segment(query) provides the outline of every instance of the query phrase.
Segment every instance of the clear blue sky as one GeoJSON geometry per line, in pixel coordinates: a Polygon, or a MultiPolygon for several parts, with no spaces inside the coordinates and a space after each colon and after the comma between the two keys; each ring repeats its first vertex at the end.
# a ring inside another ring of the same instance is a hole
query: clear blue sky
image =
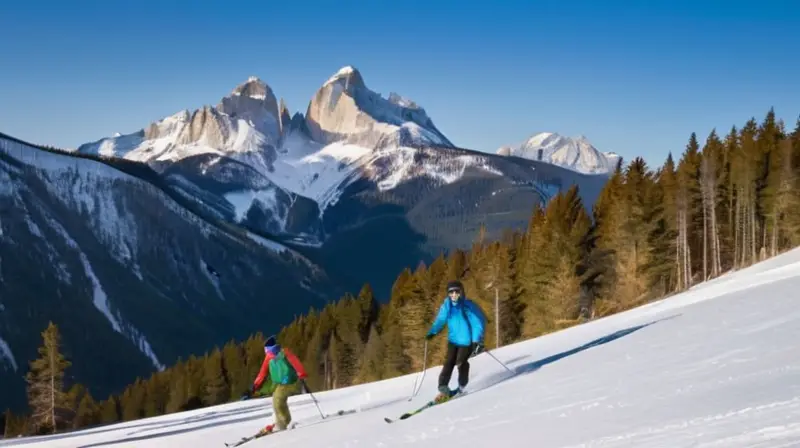
{"type": "Polygon", "coordinates": [[[64,1],[8,0],[0,8],[0,130],[26,140],[68,148],[118,132],[132,133],[154,120],[184,109],[215,103],[251,74],[263,78],[293,111],[304,111],[313,94],[329,76],[346,64],[359,68],[369,87],[385,95],[393,90],[423,105],[441,131],[459,146],[488,151],[544,130],[587,137],[601,150],[618,152],[628,160],[640,154],[652,165],[661,164],[669,150],[680,155],[692,130],[703,140],[714,126],[724,132],[754,116],[760,120],[772,105],[792,129],[800,111],[800,2],[764,0],[758,2],[685,0],[504,2],[434,1],[263,1],[64,1]]]}

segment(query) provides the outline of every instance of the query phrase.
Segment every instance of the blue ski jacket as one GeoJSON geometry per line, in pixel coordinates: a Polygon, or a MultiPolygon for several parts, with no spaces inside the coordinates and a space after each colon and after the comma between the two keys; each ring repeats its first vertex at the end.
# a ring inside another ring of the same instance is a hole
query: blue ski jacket
{"type": "Polygon", "coordinates": [[[448,341],[455,345],[462,346],[467,346],[477,342],[483,342],[484,336],[485,323],[486,319],[481,310],[474,302],[463,297],[455,304],[447,297],[441,306],[437,315],[431,327],[430,334],[435,335],[439,333],[446,323],[448,330],[448,341]]]}

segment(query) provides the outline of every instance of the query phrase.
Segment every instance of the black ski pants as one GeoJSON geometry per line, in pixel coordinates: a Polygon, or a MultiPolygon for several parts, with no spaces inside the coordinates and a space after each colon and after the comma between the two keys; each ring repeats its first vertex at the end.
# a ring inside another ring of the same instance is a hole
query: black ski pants
{"type": "Polygon", "coordinates": [[[469,378],[469,370],[470,366],[468,360],[473,350],[473,346],[459,346],[449,342],[448,345],[445,361],[439,377],[439,386],[448,386],[455,366],[458,366],[458,385],[463,388],[468,384],[469,378]]]}

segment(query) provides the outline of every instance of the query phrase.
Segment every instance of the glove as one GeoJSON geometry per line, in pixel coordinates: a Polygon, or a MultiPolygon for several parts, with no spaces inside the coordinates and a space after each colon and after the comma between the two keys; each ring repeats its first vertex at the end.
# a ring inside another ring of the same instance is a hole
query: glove
{"type": "Polygon", "coordinates": [[[435,335],[431,333],[427,333],[429,334],[426,334],[424,338],[426,339],[424,340],[431,340],[435,335]]]}
{"type": "Polygon", "coordinates": [[[300,379],[301,388],[301,392],[302,394],[306,394],[311,393],[311,391],[307,385],[304,379],[300,379]]]}
{"type": "Polygon", "coordinates": [[[484,346],[482,342],[477,342],[475,343],[474,344],[474,348],[471,357],[477,356],[479,354],[484,351],[484,346]]]}
{"type": "Polygon", "coordinates": [[[252,397],[254,393],[254,386],[251,386],[250,389],[244,392],[240,399],[240,401],[243,401],[252,398],[252,397]]]}

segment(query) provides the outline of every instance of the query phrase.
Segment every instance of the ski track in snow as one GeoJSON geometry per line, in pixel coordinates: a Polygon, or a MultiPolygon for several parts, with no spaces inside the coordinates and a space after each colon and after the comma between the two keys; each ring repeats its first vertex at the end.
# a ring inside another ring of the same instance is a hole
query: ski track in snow
{"type": "MultiPolygon", "coordinates": [[[[698,447],[715,448],[800,446],[800,314],[797,310],[796,292],[800,287],[800,248],[749,268],[728,274],[662,301],[490,352],[517,372],[514,378],[486,353],[471,359],[471,379],[466,396],[389,425],[382,420],[417,408],[435,394],[439,365],[428,369],[417,397],[407,401],[419,376],[412,374],[388,380],[315,394],[324,413],[332,414],[339,410],[358,409],[356,414],[322,420],[308,394],[289,398],[293,419],[301,424],[297,430],[276,434],[245,444],[245,448],[274,447],[343,447],[366,446],[393,447],[493,447],[499,445],[521,447],[698,447]]],[[[0,442],[0,446],[95,447],[174,447],[219,446],[251,434],[273,419],[270,399],[258,399],[79,431],[69,434],[0,442]]]]}

